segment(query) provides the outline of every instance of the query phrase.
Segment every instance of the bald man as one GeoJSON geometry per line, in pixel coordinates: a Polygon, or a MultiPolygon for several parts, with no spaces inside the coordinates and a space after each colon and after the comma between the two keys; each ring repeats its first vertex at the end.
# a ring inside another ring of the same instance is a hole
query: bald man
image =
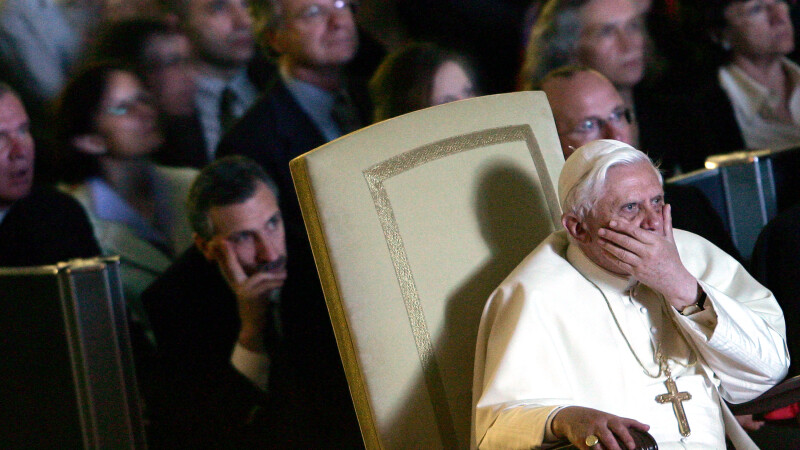
{"type": "Polygon", "coordinates": [[[634,134],[632,113],[612,83],[600,73],[592,69],[576,66],[569,66],[553,71],[544,78],[540,89],[546,93],[552,109],[564,155],[568,157],[575,149],[590,141],[600,139],[613,139],[632,144],[634,134]]]}

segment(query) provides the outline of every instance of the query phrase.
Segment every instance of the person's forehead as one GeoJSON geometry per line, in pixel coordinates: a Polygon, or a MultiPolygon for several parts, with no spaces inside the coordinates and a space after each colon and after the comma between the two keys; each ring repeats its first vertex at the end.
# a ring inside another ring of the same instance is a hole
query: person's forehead
{"type": "Polygon", "coordinates": [[[620,106],[624,106],[624,102],[612,84],[594,72],[587,71],[577,73],[568,78],[556,78],[544,86],[556,114],[577,118],[589,117],[600,114],[606,115],[620,106]]]}
{"type": "Polygon", "coordinates": [[[592,0],[580,9],[580,17],[582,25],[587,28],[592,28],[601,27],[607,25],[620,25],[629,21],[635,18],[638,12],[634,4],[629,0],[592,0]]]}
{"type": "Polygon", "coordinates": [[[208,215],[213,227],[217,233],[229,234],[262,226],[264,221],[268,220],[279,212],[277,199],[272,191],[263,183],[259,182],[258,186],[251,197],[241,202],[227,205],[215,206],[210,206],[208,215]]]}
{"type": "Polygon", "coordinates": [[[0,131],[5,131],[18,128],[23,123],[28,121],[27,113],[24,106],[19,98],[14,94],[10,92],[0,94],[0,131]]]}
{"type": "Polygon", "coordinates": [[[605,198],[610,201],[619,203],[629,200],[642,200],[651,198],[652,196],[663,195],[663,188],[652,166],[645,162],[631,164],[622,164],[614,166],[608,169],[603,195],[601,195],[601,199],[605,198]]]}

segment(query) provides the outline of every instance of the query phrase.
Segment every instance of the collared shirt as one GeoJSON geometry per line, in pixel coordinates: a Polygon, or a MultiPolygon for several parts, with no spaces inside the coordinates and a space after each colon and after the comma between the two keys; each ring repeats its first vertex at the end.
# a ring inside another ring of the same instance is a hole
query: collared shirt
{"type": "Polygon", "coordinates": [[[792,118],[792,123],[780,122],[776,113],[783,99],[748,75],[738,66],[731,64],[721,67],[718,74],[720,85],[726,92],[731,102],[736,120],[741,130],[745,145],[750,149],[782,149],[800,145],[800,66],[785,58],[782,61],[783,68],[792,82],[793,89],[790,94],[788,107],[792,118]]]}
{"type": "MultiPolygon", "coordinates": [[[[110,186],[98,176],[86,181],[88,190],[93,202],[94,215],[101,220],[122,223],[130,227],[137,235],[162,249],[166,250],[170,248],[169,238],[162,232],[153,227],[150,223],[110,186]]],[[[164,212],[165,208],[158,208],[158,204],[163,204],[163,195],[157,185],[156,192],[156,211],[164,212]]]]}
{"type": "Polygon", "coordinates": [[[206,144],[209,159],[213,160],[216,148],[224,133],[220,121],[220,107],[222,95],[226,88],[231,90],[235,95],[231,104],[231,111],[235,117],[240,118],[257,99],[259,92],[255,85],[250,80],[244,67],[227,82],[222,79],[201,75],[197,76],[197,89],[195,100],[206,144]]]}
{"type": "Polygon", "coordinates": [[[318,87],[310,83],[305,82],[291,76],[286,68],[281,66],[279,72],[282,80],[291,94],[293,98],[297,101],[301,108],[309,117],[327,141],[331,141],[339,137],[343,134],[339,127],[334,120],[331,114],[334,106],[335,98],[335,93],[318,87]]]}

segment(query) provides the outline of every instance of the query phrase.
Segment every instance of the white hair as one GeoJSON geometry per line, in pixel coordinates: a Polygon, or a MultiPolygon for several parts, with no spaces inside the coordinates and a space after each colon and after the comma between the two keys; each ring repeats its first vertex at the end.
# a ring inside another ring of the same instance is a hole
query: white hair
{"type": "Polygon", "coordinates": [[[617,141],[607,140],[591,142],[580,148],[568,158],[564,166],[559,182],[559,195],[563,212],[574,214],[582,221],[592,209],[604,191],[608,170],[616,166],[630,166],[643,163],[648,165],[662,184],[664,178],[646,154],[626,144],[617,141]]]}

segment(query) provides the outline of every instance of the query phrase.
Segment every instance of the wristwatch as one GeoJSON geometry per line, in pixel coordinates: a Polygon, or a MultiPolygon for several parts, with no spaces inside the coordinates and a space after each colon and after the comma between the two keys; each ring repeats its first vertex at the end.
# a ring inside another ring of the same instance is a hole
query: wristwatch
{"type": "Polygon", "coordinates": [[[707,298],[707,294],[701,290],[701,295],[697,302],[694,304],[684,307],[679,313],[684,316],[688,316],[704,310],[704,305],[707,298]]]}

